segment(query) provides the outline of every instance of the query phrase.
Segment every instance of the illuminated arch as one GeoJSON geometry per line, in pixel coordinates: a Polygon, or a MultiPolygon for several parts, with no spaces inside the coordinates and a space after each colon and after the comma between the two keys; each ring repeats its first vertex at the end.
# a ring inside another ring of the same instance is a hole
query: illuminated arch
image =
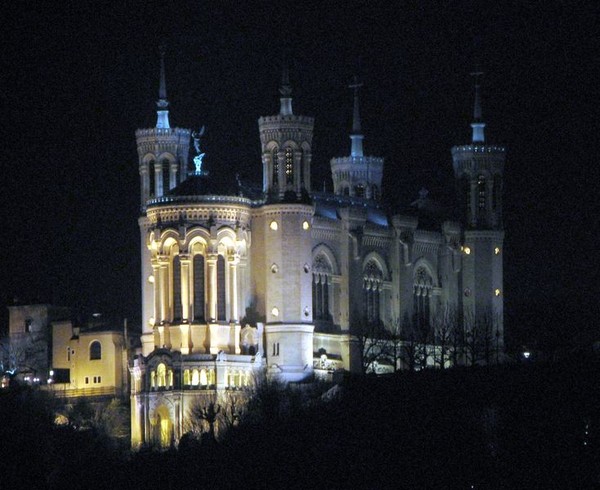
{"type": "Polygon", "coordinates": [[[420,259],[415,264],[413,271],[413,315],[415,326],[425,330],[431,326],[432,310],[433,303],[432,299],[433,295],[433,290],[436,285],[436,277],[433,273],[433,269],[429,263],[424,259],[420,259]]]}
{"type": "Polygon", "coordinates": [[[154,440],[162,447],[168,447],[172,444],[173,434],[173,426],[169,410],[165,405],[161,405],[155,409],[153,419],[155,420],[154,429],[154,440]]]}
{"type": "Polygon", "coordinates": [[[389,281],[390,279],[389,269],[388,268],[385,260],[379,253],[375,252],[370,252],[364,257],[362,264],[362,270],[364,271],[368,264],[368,263],[372,261],[376,263],[382,273],[382,281],[389,281]]]}
{"type": "Polygon", "coordinates": [[[322,243],[314,247],[312,251],[313,261],[319,255],[325,256],[328,261],[331,268],[332,274],[336,275],[340,275],[338,263],[334,251],[327,245],[322,243]]]}
{"type": "Polygon", "coordinates": [[[100,341],[98,340],[93,340],[89,345],[89,360],[101,360],[102,358],[102,346],[100,341]]]}

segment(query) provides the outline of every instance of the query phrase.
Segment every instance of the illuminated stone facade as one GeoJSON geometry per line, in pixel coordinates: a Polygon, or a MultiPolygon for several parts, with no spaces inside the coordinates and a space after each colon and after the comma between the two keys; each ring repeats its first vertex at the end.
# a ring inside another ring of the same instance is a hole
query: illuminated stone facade
{"type": "MultiPolygon", "coordinates": [[[[401,361],[383,357],[365,367],[361,339],[366,324],[386,327],[388,331],[405,322],[430,327],[435,333],[422,341],[431,345],[425,356],[426,365],[435,365],[436,322],[453,315],[462,322],[484,315],[493,320],[496,346],[503,342],[501,187],[505,150],[484,144],[482,123],[476,117],[473,145],[453,148],[457,181],[466,186],[463,217],[442,217],[424,191],[407,213],[389,215],[380,204],[384,159],[364,155],[357,95],[355,91],[351,155],[331,160],[334,193],[314,192],[310,188],[313,118],[293,114],[291,91],[286,75],[282,83],[279,114],[258,119],[263,169],[262,193],[252,195],[232,176],[230,188],[218,187],[199,165],[194,173],[188,167],[189,139],[192,131],[169,127],[163,73],[156,128],[136,132],[141,183],[142,335],[142,347],[131,368],[132,446],[154,441],[169,445],[183,435],[191,406],[250,384],[256,372],[265,368],[268,374],[290,382],[330,376],[337,371],[389,371],[403,367],[401,361]]],[[[200,144],[197,137],[194,146],[201,162],[200,144]]]]}

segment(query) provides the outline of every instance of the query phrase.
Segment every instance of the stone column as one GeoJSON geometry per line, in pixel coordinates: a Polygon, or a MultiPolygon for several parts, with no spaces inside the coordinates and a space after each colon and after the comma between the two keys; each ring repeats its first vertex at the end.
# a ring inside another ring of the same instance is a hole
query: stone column
{"type": "Polygon", "coordinates": [[[278,154],[278,191],[281,196],[284,194],[287,186],[285,170],[286,166],[285,152],[283,149],[279,149],[278,154]]]}
{"type": "Polygon", "coordinates": [[[158,272],[158,276],[155,280],[155,285],[158,284],[159,296],[159,315],[157,319],[161,324],[168,320],[168,303],[169,305],[168,298],[168,256],[158,256],[158,263],[159,267],[158,272]]]}
{"type": "Polygon", "coordinates": [[[302,154],[300,150],[296,150],[293,154],[293,184],[295,192],[300,196],[302,181],[302,162],[301,160],[302,154]]]}
{"type": "Polygon", "coordinates": [[[218,254],[212,253],[207,255],[208,283],[208,322],[216,322],[217,318],[217,262],[218,254]]]}
{"type": "Polygon", "coordinates": [[[178,167],[177,162],[172,162],[170,165],[170,175],[169,180],[170,178],[169,186],[169,190],[173,189],[177,184],[177,175],[178,167]]]}
{"type": "Polygon", "coordinates": [[[152,262],[153,278],[154,276],[153,289],[154,297],[153,314],[154,324],[160,323],[160,281],[160,267],[157,260],[153,260],[152,262]]]}
{"type": "Polygon", "coordinates": [[[237,272],[237,267],[239,260],[237,256],[231,256],[228,261],[229,263],[229,282],[230,316],[230,323],[238,323],[238,295],[237,272]]]}
{"type": "Polygon", "coordinates": [[[311,189],[311,175],[310,171],[311,167],[310,165],[311,161],[311,153],[306,150],[303,153],[304,157],[304,161],[302,163],[302,167],[304,186],[309,193],[311,189]]]}
{"type": "Polygon", "coordinates": [[[155,176],[155,197],[159,197],[163,195],[163,183],[162,164],[157,161],[154,166],[155,176]]]}
{"type": "Polygon", "coordinates": [[[191,258],[189,254],[180,254],[179,255],[181,267],[181,290],[182,312],[182,322],[187,324],[190,320],[191,305],[190,290],[190,272],[191,258]]]}

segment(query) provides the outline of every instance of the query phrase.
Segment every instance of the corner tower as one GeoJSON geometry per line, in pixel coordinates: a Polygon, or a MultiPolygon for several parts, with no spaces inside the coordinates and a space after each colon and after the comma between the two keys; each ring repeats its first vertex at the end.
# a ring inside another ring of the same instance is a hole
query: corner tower
{"type": "Polygon", "coordinates": [[[313,359],[312,264],[312,219],[314,210],[309,198],[311,147],[314,118],[293,115],[288,73],[285,69],[282,81],[279,115],[262,117],[258,121],[261,140],[264,177],[264,190],[268,198],[267,203],[255,211],[253,217],[253,272],[259,308],[266,318],[265,333],[265,353],[269,374],[285,381],[301,381],[313,375],[313,359]]]}
{"type": "Polygon", "coordinates": [[[363,155],[363,136],[361,126],[358,90],[362,85],[355,76],[354,82],[348,87],[354,90],[353,127],[350,135],[351,143],[351,151],[350,156],[331,159],[331,169],[334,188],[334,194],[378,200],[381,195],[381,184],[383,172],[383,158],[363,155]]]}
{"type": "Polygon", "coordinates": [[[147,235],[151,225],[146,213],[149,201],[160,198],[179,183],[184,181],[187,177],[190,136],[190,130],[181,128],[171,128],[169,121],[169,104],[166,90],[164,56],[164,49],[161,46],[159,95],[156,112],[157,118],[155,127],[147,129],[137,129],[136,136],[139,170],[141,183],[140,194],[140,208],[142,215],[139,219],[141,237],[142,297],[142,327],[143,333],[142,340],[145,346],[145,356],[154,348],[153,327],[155,319],[154,306],[155,300],[154,296],[155,290],[153,282],[154,275],[151,263],[151,253],[147,246],[147,235]]]}
{"type": "Polygon", "coordinates": [[[452,147],[453,167],[457,185],[459,209],[464,230],[462,281],[463,295],[463,311],[466,326],[470,323],[491,329],[490,334],[500,343],[503,338],[503,244],[504,234],[502,222],[502,198],[503,176],[506,152],[504,147],[485,144],[485,124],[482,118],[480,72],[474,72],[475,87],[474,119],[472,125],[472,143],[465,145],[452,147]]]}
{"type": "Polygon", "coordinates": [[[169,103],[167,97],[165,76],[164,53],[165,48],[161,47],[159,95],[157,103],[157,122],[154,128],[136,130],[136,137],[141,185],[141,209],[144,213],[148,200],[161,197],[178,184],[186,179],[187,175],[190,134],[190,129],[171,128],[169,121],[169,103]]]}
{"type": "Polygon", "coordinates": [[[302,200],[306,201],[310,192],[310,175],[311,153],[314,119],[310,117],[294,115],[292,107],[291,86],[289,80],[289,74],[286,67],[283,72],[280,90],[280,111],[278,115],[262,117],[258,120],[262,152],[263,174],[263,192],[267,195],[270,202],[283,201],[292,202],[302,200]]]}

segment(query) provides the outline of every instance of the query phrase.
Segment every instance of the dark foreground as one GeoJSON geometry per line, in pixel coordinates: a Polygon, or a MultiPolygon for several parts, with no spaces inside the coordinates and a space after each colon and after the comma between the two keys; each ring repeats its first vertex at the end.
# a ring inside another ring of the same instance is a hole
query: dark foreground
{"type": "Polygon", "coordinates": [[[159,488],[414,488],[439,489],[482,488],[600,488],[600,432],[599,399],[600,362],[596,359],[577,358],[567,362],[542,365],[523,365],[400,374],[383,378],[353,378],[346,380],[334,398],[324,403],[316,389],[297,390],[271,386],[258,390],[257,397],[237,427],[222,435],[218,443],[189,437],[176,448],[162,453],[148,448],[132,454],[106,430],[93,426],[85,430],[73,423],[58,429],[53,424],[53,405],[42,393],[20,387],[0,392],[0,488],[126,489],[159,488]]]}

